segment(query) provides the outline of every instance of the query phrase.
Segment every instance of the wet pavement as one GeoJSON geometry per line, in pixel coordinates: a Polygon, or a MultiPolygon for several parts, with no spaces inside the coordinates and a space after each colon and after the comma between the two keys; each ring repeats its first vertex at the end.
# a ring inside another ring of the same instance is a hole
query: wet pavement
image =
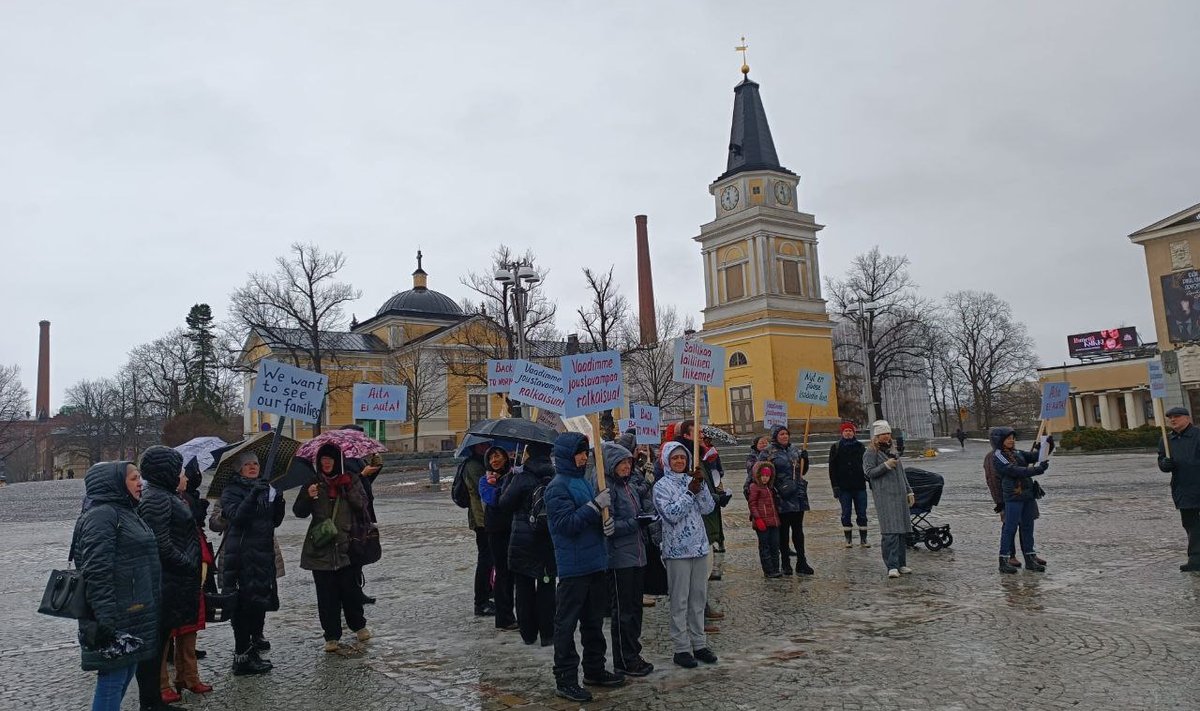
{"type": "MultiPolygon", "coordinates": [[[[805,520],[814,577],[765,581],[740,496],[726,510],[727,549],[724,580],[710,584],[711,597],[727,617],[709,641],[721,660],[716,666],[684,671],[671,665],[665,601],[646,611],[645,656],[658,670],[617,690],[599,690],[589,708],[653,709],[684,708],[732,709],[811,708],[857,709],[1196,708],[1200,700],[1200,576],[1180,573],[1185,540],[1166,482],[1149,455],[1058,457],[1042,482],[1047,491],[1038,528],[1038,550],[1051,562],[1047,573],[997,574],[998,524],[979,468],[985,445],[968,442],[967,453],[949,452],[934,460],[908,462],[946,475],[946,496],[929,520],[950,525],[956,542],[947,551],[910,551],[911,577],[887,580],[875,534],[870,549],[844,549],[826,471],[814,468],[809,489],[815,508],[805,520]]],[[[230,676],[232,636],[227,624],[200,633],[202,677],[217,688],[207,698],[185,694],[184,704],[191,709],[577,709],[553,695],[550,648],[524,646],[515,632],[502,632],[471,614],[470,585],[474,547],[463,513],[443,493],[429,493],[414,479],[396,476],[377,485],[386,559],[368,570],[368,591],[380,600],[366,611],[375,637],[357,659],[323,654],[311,576],[297,565],[305,523],[290,516],[280,531],[288,572],[281,582],[282,611],[267,616],[274,672],[259,678],[230,676]]],[[[82,481],[10,485],[0,493],[0,709],[82,709],[89,703],[93,676],[80,671],[73,623],[35,614],[48,569],[63,566],[82,481]]],[[[133,688],[125,708],[137,708],[133,688]]]]}

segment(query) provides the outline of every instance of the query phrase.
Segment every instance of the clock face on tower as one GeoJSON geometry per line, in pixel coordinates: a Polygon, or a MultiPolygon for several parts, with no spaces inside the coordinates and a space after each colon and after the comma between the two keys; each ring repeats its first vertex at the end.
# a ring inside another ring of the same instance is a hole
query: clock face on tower
{"type": "Polygon", "coordinates": [[[720,200],[721,207],[727,211],[733,210],[739,204],[740,195],[736,186],[730,185],[723,189],[721,193],[720,200]]]}
{"type": "Polygon", "coordinates": [[[775,184],[774,193],[778,203],[784,205],[789,205],[792,199],[791,188],[788,183],[781,181],[777,181],[775,184]]]}

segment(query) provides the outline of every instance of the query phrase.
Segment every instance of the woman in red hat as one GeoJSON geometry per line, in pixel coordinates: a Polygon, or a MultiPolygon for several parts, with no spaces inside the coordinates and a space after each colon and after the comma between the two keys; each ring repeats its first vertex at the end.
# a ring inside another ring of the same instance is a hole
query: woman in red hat
{"type": "Polygon", "coordinates": [[[864,446],[856,437],[857,432],[853,423],[846,422],[841,425],[841,439],[831,447],[829,461],[829,473],[834,496],[841,503],[841,523],[847,548],[853,547],[853,530],[851,526],[851,514],[853,509],[860,539],[860,546],[864,548],[870,547],[867,538],[867,503],[866,478],[863,467],[864,446]]]}

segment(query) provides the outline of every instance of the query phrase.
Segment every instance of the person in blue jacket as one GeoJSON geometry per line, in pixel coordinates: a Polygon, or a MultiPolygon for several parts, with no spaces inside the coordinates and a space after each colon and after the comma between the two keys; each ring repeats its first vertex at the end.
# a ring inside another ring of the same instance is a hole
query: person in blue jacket
{"type": "Polygon", "coordinates": [[[569,432],[558,435],[552,448],[556,474],[544,492],[544,500],[548,524],[553,542],[559,579],[557,591],[554,631],[554,673],[557,695],[578,702],[592,701],[592,694],[578,685],[580,659],[574,644],[575,628],[579,627],[583,651],[584,685],[613,687],[622,685],[626,677],[605,670],[606,641],[603,632],[603,619],[608,606],[607,567],[608,563],[606,537],[614,533],[614,519],[603,517],[601,511],[610,506],[610,492],[606,489],[598,493],[584,475],[589,453],[588,437],[578,433],[569,432]]]}
{"type": "Polygon", "coordinates": [[[1004,506],[998,570],[1003,573],[1017,573],[1017,568],[1009,563],[1009,558],[1015,555],[1016,535],[1019,529],[1026,570],[1040,572],[1045,570],[1045,565],[1039,562],[1035,554],[1034,523],[1038,510],[1036,500],[1037,485],[1033,477],[1044,473],[1049,465],[1049,461],[1038,463],[1037,449],[1029,453],[1016,450],[1016,432],[1010,427],[996,427],[991,430],[990,438],[993,448],[993,467],[1000,484],[1004,506]]]}

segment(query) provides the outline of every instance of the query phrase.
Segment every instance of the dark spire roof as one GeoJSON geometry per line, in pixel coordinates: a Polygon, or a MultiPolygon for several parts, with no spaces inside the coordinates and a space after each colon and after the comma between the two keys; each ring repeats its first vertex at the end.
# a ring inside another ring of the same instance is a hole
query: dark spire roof
{"type": "Polygon", "coordinates": [[[716,179],[721,180],[738,173],[759,170],[771,170],[796,175],[780,165],[759,91],[759,84],[747,78],[735,87],[735,98],[726,172],[716,179]]]}

